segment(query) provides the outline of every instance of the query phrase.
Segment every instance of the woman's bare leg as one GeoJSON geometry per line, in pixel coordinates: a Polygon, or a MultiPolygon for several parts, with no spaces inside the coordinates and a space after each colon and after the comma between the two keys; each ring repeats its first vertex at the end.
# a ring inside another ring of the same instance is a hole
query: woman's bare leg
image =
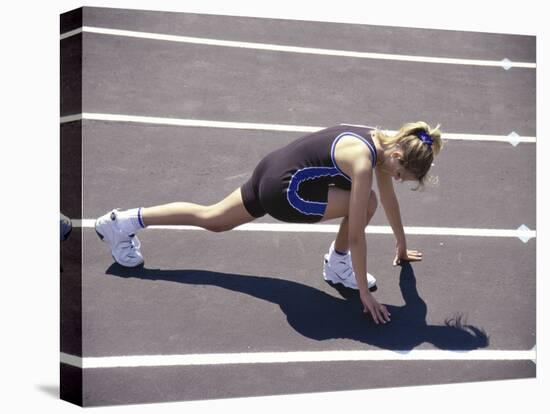
{"type": "Polygon", "coordinates": [[[334,244],[334,249],[339,252],[344,253],[348,251],[349,244],[348,239],[348,216],[345,216],[340,224],[339,230],[336,238],[334,244]]]}
{"type": "MultiPolygon", "coordinates": [[[[343,217],[334,245],[335,250],[342,252],[347,252],[349,248],[348,229],[348,217],[350,192],[336,187],[331,187],[329,191],[327,207],[323,220],[324,221],[336,218],[343,217]]],[[[371,194],[369,198],[367,210],[367,224],[369,223],[377,208],[377,199],[375,191],[371,191],[371,194]]]]}
{"type": "Polygon", "coordinates": [[[188,225],[201,227],[208,230],[216,232],[228,231],[239,225],[247,223],[256,219],[248,213],[243,203],[240,188],[233,192],[223,200],[213,205],[207,206],[185,202],[177,202],[141,209],[141,216],[143,221],[146,226],[153,225],[188,225]]]}

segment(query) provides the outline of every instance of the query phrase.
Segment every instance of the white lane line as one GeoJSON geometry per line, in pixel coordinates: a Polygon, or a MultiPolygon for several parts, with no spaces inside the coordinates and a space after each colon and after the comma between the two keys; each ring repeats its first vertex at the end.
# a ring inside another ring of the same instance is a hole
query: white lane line
{"type": "MultiPolygon", "coordinates": [[[[205,120],[161,117],[139,116],[116,114],[92,113],[83,113],[64,116],[60,118],[61,124],[81,120],[139,123],[178,126],[232,129],[275,131],[308,133],[318,131],[326,127],[322,126],[307,126],[259,123],[231,122],[205,120]]],[[[459,140],[482,141],[503,142],[510,143],[512,138],[508,135],[467,134],[459,133],[444,133],[443,140],[459,140]]],[[[514,143],[535,143],[537,138],[529,136],[520,136],[516,134],[514,138],[514,143]]],[[[391,134],[397,131],[391,130],[384,130],[391,134]]]]}
{"type": "MultiPolygon", "coordinates": [[[[404,227],[405,233],[409,235],[424,235],[457,236],[511,238],[519,238],[524,242],[536,237],[536,231],[529,229],[523,225],[516,230],[510,229],[489,229],[467,228],[441,227],[404,227]]],[[[340,226],[333,224],[313,224],[269,223],[249,223],[236,227],[231,231],[272,232],[289,232],[312,233],[337,233],[340,226]]],[[[191,226],[150,226],[146,229],[157,230],[200,231],[207,231],[199,227],[191,226]]],[[[392,230],[390,226],[368,226],[366,230],[366,234],[393,234],[392,230]]],[[[94,228],[94,219],[72,220],[73,227],[94,228]]]]}
{"type": "Polygon", "coordinates": [[[73,122],[78,121],[85,119],[88,119],[86,115],[88,114],[75,114],[73,115],[62,116],[60,119],[60,122],[61,124],[73,122]]]}
{"type": "Polygon", "coordinates": [[[393,54],[361,52],[319,48],[301,47],[284,45],[249,42],[230,41],[218,39],[205,38],[171,35],[155,33],[113,29],[97,27],[83,26],[81,31],[90,33],[146,39],[215,46],[282,52],[356,58],[368,59],[387,60],[427,63],[432,63],[497,67],[536,68],[536,63],[524,62],[513,62],[507,59],[502,59],[497,61],[491,60],[461,59],[393,54]]]}
{"type": "Polygon", "coordinates": [[[92,113],[84,113],[61,117],[61,123],[65,123],[83,119],[87,120],[117,122],[124,122],[139,123],[154,124],[178,126],[197,127],[232,129],[265,130],[274,131],[297,132],[314,132],[324,128],[323,127],[301,126],[276,124],[254,123],[231,122],[175,118],[140,116],[136,116],[116,114],[92,113]]]}
{"type": "Polygon", "coordinates": [[[114,356],[108,357],[82,357],[61,353],[60,362],[84,369],[99,368],[134,367],[173,366],[192,366],[242,364],[291,363],[320,362],[369,361],[474,361],[510,361],[527,360],[536,361],[536,350],[523,350],[483,350],[461,351],[431,350],[395,351],[383,350],[359,351],[317,351],[295,352],[264,352],[242,353],[199,354],[165,355],[114,356]]]}
{"type": "Polygon", "coordinates": [[[81,33],[83,32],[82,27],[63,33],[60,37],[60,40],[64,40],[65,39],[81,33]]]}

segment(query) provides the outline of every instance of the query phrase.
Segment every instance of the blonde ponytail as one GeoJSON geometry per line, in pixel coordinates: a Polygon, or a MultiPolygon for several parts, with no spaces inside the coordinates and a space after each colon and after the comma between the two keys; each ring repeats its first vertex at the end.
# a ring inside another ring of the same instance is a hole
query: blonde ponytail
{"type": "Polygon", "coordinates": [[[423,185],[427,174],[433,162],[435,156],[439,154],[443,146],[443,142],[441,137],[440,124],[432,129],[426,122],[420,121],[417,122],[404,124],[395,135],[391,136],[378,129],[375,132],[377,138],[384,144],[389,147],[398,146],[402,152],[403,156],[401,161],[405,169],[415,176],[421,186],[423,185]]]}

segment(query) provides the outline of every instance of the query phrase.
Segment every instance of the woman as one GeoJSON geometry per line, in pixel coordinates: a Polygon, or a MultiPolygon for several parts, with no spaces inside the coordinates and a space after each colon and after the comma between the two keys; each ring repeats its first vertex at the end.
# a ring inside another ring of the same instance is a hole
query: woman
{"type": "Polygon", "coordinates": [[[109,244],[114,259],[121,265],[132,267],[143,263],[137,231],[150,225],[192,225],[216,232],[227,231],[267,214],[283,222],[312,223],[338,218],[343,218],[336,238],[325,257],[324,279],[343,283],[347,286],[358,288],[365,313],[371,313],[375,323],[390,321],[390,316],[386,308],[375,300],[368,287],[376,282],[367,272],[365,229],[377,207],[377,198],[372,188],[375,171],[382,204],[396,239],[396,254],[394,265],[404,261],[422,260],[421,252],[408,250],[401,220],[398,202],[393,189],[392,177],[398,181],[416,180],[422,185],[435,156],[439,153],[442,143],[439,126],[433,129],[425,122],[407,123],[392,137],[377,129],[365,126],[339,125],[307,135],[267,155],[256,167],[249,181],[217,204],[206,206],[185,202],[178,202],[146,208],[137,208],[124,211],[114,210],[97,219],[95,227],[100,238],[109,244]]]}

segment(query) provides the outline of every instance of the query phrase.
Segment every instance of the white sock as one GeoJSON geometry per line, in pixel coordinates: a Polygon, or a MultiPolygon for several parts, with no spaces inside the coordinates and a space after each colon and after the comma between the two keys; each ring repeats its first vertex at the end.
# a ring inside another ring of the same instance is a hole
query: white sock
{"type": "Polygon", "coordinates": [[[340,254],[345,252],[336,252],[333,245],[332,244],[330,251],[330,260],[341,260],[347,257],[349,251],[346,251],[345,254],[340,254]]]}
{"type": "Polygon", "coordinates": [[[117,213],[118,225],[123,232],[130,234],[135,234],[139,229],[146,228],[141,218],[141,208],[135,208],[133,209],[126,210],[117,213]]]}

